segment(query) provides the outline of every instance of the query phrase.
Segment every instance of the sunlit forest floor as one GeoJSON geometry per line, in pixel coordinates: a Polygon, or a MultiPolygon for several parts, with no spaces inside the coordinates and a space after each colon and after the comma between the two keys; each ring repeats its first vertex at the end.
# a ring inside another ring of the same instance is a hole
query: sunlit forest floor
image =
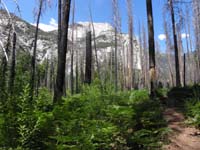
{"type": "Polygon", "coordinates": [[[45,88],[39,90],[38,96],[34,98],[34,102],[30,106],[29,89],[27,85],[20,94],[15,96],[15,99],[11,97],[7,104],[3,105],[2,110],[0,114],[0,150],[35,150],[39,149],[50,150],[101,150],[155,150],[159,149],[166,150],[200,150],[200,85],[184,87],[176,87],[171,89],[161,88],[156,89],[154,98],[150,97],[148,90],[136,90],[115,92],[110,88],[106,87],[102,92],[98,82],[94,82],[90,86],[86,85],[82,87],[80,93],[72,95],[68,94],[67,97],[63,97],[61,104],[52,104],[52,93],[45,88]]]}
{"type": "Polygon", "coordinates": [[[168,150],[200,150],[200,131],[193,127],[187,126],[185,123],[186,120],[185,119],[184,115],[180,112],[177,111],[176,108],[166,108],[164,112],[164,117],[166,120],[168,124],[168,126],[172,131],[170,135],[169,136],[170,143],[169,144],[164,146],[163,149],[168,150]]]}

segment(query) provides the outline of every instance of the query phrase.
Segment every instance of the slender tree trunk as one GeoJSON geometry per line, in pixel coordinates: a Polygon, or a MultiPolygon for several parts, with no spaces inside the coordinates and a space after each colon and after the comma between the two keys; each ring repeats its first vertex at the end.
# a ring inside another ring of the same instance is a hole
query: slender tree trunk
{"type": "Polygon", "coordinates": [[[84,76],[85,78],[84,73],[83,63],[84,63],[83,59],[81,59],[81,60],[80,64],[81,62],[80,67],[80,72],[81,84],[83,84],[85,80],[84,76]]]}
{"type": "Polygon", "coordinates": [[[49,60],[50,59],[46,58],[46,66],[45,73],[44,82],[44,86],[48,88],[49,80],[48,81],[49,68],[49,60]]]}
{"type": "Polygon", "coordinates": [[[50,82],[49,83],[49,88],[52,92],[53,94],[54,88],[54,64],[52,56],[53,57],[51,54],[50,70],[50,73],[49,78],[50,82]]]}
{"type": "Polygon", "coordinates": [[[8,60],[9,51],[11,36],[11,26],[9,25],[8,27],[10,28],[9,31],[6,45],[5,52],[4,51],[5,55],[2,59],[2,66],[1,64],[2,68],[2,79],[1,79],[2,81],[0,83],[0,89],[4,91],[5,91],[7,86],[7,81],[6,83],[7,79],[7,76],[6,78],[7,74],[8,60]]]}
{"type": "MultiPolygon", "coordinates": [[[[60,46],[58,44],[58,59],[57,70],[56,83],[54,91],[54,100],[53,98],[54,103],[59,102],[60,102],[61,98],[64,94],[65,93],[64,91],[65,75],[66,61],[66,57],[68,41],[68,25],[69,21],[70,9],[71,0],[65,0],[63,4],[64,6],[63,8],[62,25],[61,24],[62,29],[63,33],[62,31],[60,46]]],[[[58,25],[59,26],[60,28],[60,25],[58,25]]],[[[59,35],[58,38],[59,40],[59,35]]]]}
{"type": "Polygon", "coordinates": [[[61,41],[62,31],[61,33],[62,25],[62,1],[64,0],[58,0],[58,42],[57,40],[58,51],[61,51],[61,41]]]}
{"type": "Polygon", "coordinates": [[[168,25],[166,19],[165,21],[166,15],[165,17],[165,12],[163,12],[164,26],[165,33],[166,37],[166,48],[167,58],[169,69],[169,77],[171,84],[170,84],[173,88],[174,84],[174,79],[172,67],[171,60],[171,44],[172,46],[171,41],[169,36],[168,25]]]}
{"type": "Polygon", "coordinates": [[[128,22],[129,38],[129,42],[130,58],[130,77],[131,85],[131,89],[134,88],[134,79],[135,77],[133,67],[133,17],[132,12],[133,14],[132,9],[132,2],[131,0],[127,0],[128,16],[128,22]]]}
{"type": "Polygon", "coordinates": [[[179,60],[180,75],[180,81],[182,86],[183,84],[183,57],[181,56],[183,56],[182,52],[183,54],[183,50],[182,39],[181,30],[179,29],[177,29],[177,34],[178,34],[177,38],[179,38],[177,40],[178,44],[179,56],[178,54],[179,58],[178,60],[179,60]]]}
{"type": "Polygon", "coordinates": [[[85,83],[90,84],[91,84],[92,80],[92,52],[91,37],[91,31],[89,31],[88,33],[87,31],[86,40],[86,59],[85,74],[85,83]]]}
{"type": "Polygon", "coordinates": [[[96,41],[95,30],[93,20],[91,9],[90,7],[90,18],[92,26],[93,33],[92,31],[93,35],[94,44],[95,56],[96,64],[98,76],[101,81],[100,76],[100,68],[98,58],[97,50],[96,41]]]}
{"type": "Polygon", "coordinates": [[[16,45],[16,34],[14,31],[13,36],[13,46],[12,55],[12,59],[10,71],[10,78],[9,87],[9,91],[12,96],[14,89],[15,74],[15,59],[16,45]]]}
{"type": "Polygon", "coordinates": [[[118,0],[112,0],[113,13],[113,17],[114,31],[114,39],[115,37],[114,41],[115,45],[114,46],[114,80],[115,92],[119,91],[118,90],[118,57],[117,59],[118,55],[118,33],[120,33],[121,22],[119,10],[118,5],[118,0]]]}
{"type": "Polygon", "coordinates": [[[184,61],[184,68],[183,66],[184,70],[183,68],[184,72],[183,70],[184,74],[184,88],[186,85],[186,54],[184,52],[184,59],[183,57],[184,61]]]}
{"type": "Polygon", "coordinates": [[[200,5],[199,0],[192,0],[193,6],[194,23],[195,37],[195,52],[194,56],[195,54],[194,58],[195,56],[194,62],[196,66],[195,69],[194,73],[195,75],[194,74],[194,79],[196,83],[200,82],[200,29],[199,25],[200,19],[200,5]]]}
{"type": "MultiPolygon", "coordinates": [[[[76,81],[75,79],[76,83],[75,82],[76,85],[76,93],[79,93],[79,50],[78,52],[79,48],[76,48],[76,69],[75,67],[76,73],[76,81]]],[[[78,32],[77,34],[78,30],[76,28],[76,41],[78,37],[77,38],[78,32]]]]}
{"type": "Polygon", "coordinates": [[[118,41],[117,40],[117,28],[115,28],[115,49],[114,53],[115,57],[114,55],[115,69],[114,68],[115,72],[115,90],[117,93],[118,89],[118,60],[117,55],[118,51],[117,46],[118,41]]]}
{"type": "MultiPolygon", "coordinates": [[[[191,62],[190,55],[189,40],[188,35],[191,36],[188,32],[189,32],[187,26],[188,23],[189,25],[189,22],[186,22],[190,20],[189,18],[187,19],[186,17],[184,23],[185,23],[184,28],[186,35],[186,45],[187,53],[188,67],[188,72],[189,74],[188,79],[189,83],[192,83],[192,71],[193,73],[192,68],[191,62]]],[[[186,16],[189,17],[190,17],[188,13],[189,13],[188,8],[186,8],[186,14],[187,12],[186,16]]]]}
{"type": "Polygon", "coordinates": [[[142,42],[142,36],[141,25],[139,21],[138,33],[139,31],[139,43],[140,53],[141,67],[140,83],[140,87],[143,88],[145,87],[145,72],[144,61],[141,60],[145,60],[144,57],[144,50],[142,44],[143,40],[142,42]]]}
{"type": "Polygon", "coordinates": [[[76,93],[79,93],[79,78],[78,65],[78,50],[76,50],[76,69],[75,67],[76,71],[76,93]]]}
{"type": "Polygon", "coordinates": [[[148,25],[149,41],[149,64],[150,80],[150,94],[153,98],[155,95],[155,77],[156,75],[155,64],[156,66],[155,61],[155,51],[154,36],[153,19],[152,4],[152,0],[146,0],[147,11],[148,25]]]}
{"type": "Polygon", "coordinates": [[[170,9],[171,15],[172,26],[173,32],[174,45],[175,53],[175,61],[176,77],[176,86],[181,86],[180,75],[179,59],[179,53],[178,49],[177,36],[175,22],[174,8],[173,4],[173,0],[169,0],[170,9]]]}
{"type": "Polygon", "coordinates": [[[149,87],[148,80],[149,80],[148,69],[148,61],[146,60],[148,60],[147,45],[147,41],[146,30],[143,24],[142,29],[142,33],[143,43],[144,55],[143,59],[147,61],[144,62],[144,67],[145,77],[144,81],[145,79],[144,83],[145,81],[145,86],[148,90],[149,87]]]}
{"type": "Polygon", "coordinates": [[[71,83],[70,81],[71,85],[71,93],[73,96],[74,92],[74,67],[73,69],[74,65],[74,26],[75,26],[74,22],[75,8],[75,0],[73,1],[72,16],[72,39],[70,40],[72,40],[71,55],[71,75],[70,73],[71,83]]]}
{"type": "Polygon", "coordinates": [[[32,101],[33,99],[35,87],[35,81],[36,65],[36,58],[37,42],[38,36],[39,24],[42,10],[43,4],[43,0],[40,0],[39,9],[39,11],[37,17],[36,30],[35,32],[34,45],[32,60],[32,64],[31,62],[32,68],[31,76],[30,87],[30,100],[32,101]]]}

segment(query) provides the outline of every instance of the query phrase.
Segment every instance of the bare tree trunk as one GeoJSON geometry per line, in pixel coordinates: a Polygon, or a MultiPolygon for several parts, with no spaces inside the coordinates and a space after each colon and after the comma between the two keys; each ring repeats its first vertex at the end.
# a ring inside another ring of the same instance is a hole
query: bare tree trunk
{"type": "Polygon", "coordinates": [[[86,40],[86,60],[85,75],[85,83],[90,84],[91,84],[92,80],[92,52],[91,37],[91,31],[89,31],[88,33],[87,31],[86,40]]]}
{"type": "Polygon", "coordinates": [[[13,36],[13,46],[12,55],[12,59],[10,71],[10,75],[9,90],[10,94],[12,95],[14,91],[14,87],[15,75],[15,58],[16,44],[16,34],[14,31],[13,36]]]}
{"type": "Polygon", "coordinates": [[[169,69],[169,75],[170,83],[172,84],[170,84],[173,88],[174,84],[174,79],[172,67],[171,60],[171,45],[172,47],[171,41],[169,36],[168,25],[166,19],[165,21],[166,15],[165,17],[165,12],[163,12],[164,23],[164,27],[166,39],[166,50],[168,63],[169,69]]]}
{"type": "MultiPolygon", "coordinates": [[[[193,54],[192,56],[193,44],[191,36],[191,23],[190,25],[191,20],[187,20],[190,19],[188,17],[190,16],[186,17],[187,21],[186,20],[187,24],[187,27],[189,36],[188,39],[189,37],[188,41],[189,39],[190,53],[191,51],[190,57],[191,63],[190,61],[191,65],[191,75],[192,73],[191,78],[192,83],[194,83],[195,79],[194,81],[195,76],[194,78],[195,74],[195,69],[194,65],[195,63],[193,55],[194,56],[193,54]]],[[[189,12],[189,8],[186,9],[186,14],[190,14],[187,12],[189,12]]]]}
{"type": "Polygon", "coordinates": [[[148,63],[147,59],[148,61],[147,47],[147,40],[146,31],[144,25],[142,27],[142,33],[143,43],[144,55],[143,59],[147,61],[144,62],[144,67],[145,77],[144,81],[145,79],[144,83],[145,81],[145,87],[148,88],[149,88],[148,79],[149,81],[148,68],[148,63]]]}
{"type": "Polygon", "coordinates": [[[179,29],[177,29],[178,39],[177,38],[178,46],[179,53],[178,57],[179,55],[179,60],[180,74],[180,80],[182,86],[183,84],[183,59],[182,55],[183,51],[182,39],[181,30],[179,29]]]}
{"type": "Polygon", "coordinates": [[[120,33],[121,21],[119,11],[118,4],[118,0],[112,0],[113,13],[113,17],[114,31],[114,39],[115,37],[114,42],[115,40],[114,44],[115,42],[114,51],[114,79],[115,91],[118,91],[118,57],[117,59],[118,53],[118,47],[117,49],[118,43],[118,37],[117,35],[119,31],[120,33]]]}
{"type": "MultiPolygon", "coordinates": [[[[75,71],[76,69],[75,73],[76,71],[76,81],[75,79],[76,83],[75,82],[76,85],[76,93],[79,93],[79,82],[80,84],[79,79],[79,50],[78,52],[79,48],[76,48],[76,66],[75,71]]],[[[77,36],[78,34],[76,29],[76,31],[76,38],[77,40],[77,36]]]]}
{"type": "Polygon", "coordinates": [[[139,21],[138,33],[139,31],[139,41],[140,53],[141,67],[141,72],[140,83],[140,87],[143,88],[145,87],[145,64],[144,53],[144,49],[142,43],[143,43],[142,38],[142,36],[141,25],[139,21]]]}
{"type": "Polygon", "coordinates": [[[46,61],[46,66],[45,73],[44,82],[44,86],[48,88],[49,83],[47,82],[49,82],[48,78],[49,70],[49,60],[47,56],[46,61]]]}
{"type": "Polygon", "coordinates": [[[190,51],[193,50],[189,48],[189,39],[188,35],[191,36],[189,33],[190,32],[188,26],[191,26],[188,24],[190,24],[189,20],[190,20],[189,16],[190,18],[188,7],[186,7],[186,18],[184,20],[184,25],[185,23],[184,28],[186,35],[186,45],[187,53],[188,67],[188,74],[189,72],[188,77],[188,83],[192,83],[192,72],[193,72],[191,63],[191,59],[190,54],[191,56],[190,51]]]}
{"type": "Polygon", "coordinates": [[[184,78],[183,76],[184,80],[184,88],[186,85],[186,56],[184,52],[184,59],[183,57],[184,61],[184,68],[183,66],[184,70],[183,68],[184,72],[183,70],[184,74],[183,72],[184,76],[183,74],[184,78]]]}
{"type": "MultiPolygon", "coordinates": [[[[64,94],[65,93],[64,90],[65,71],[66,65],[66,57],[68,41],[68,25],[69,21],[70,9],[71,0],[65,0],[63,4],[64,6],[63,8],[62,25],[61,24],[62,29],[63,33],[62,31],[60,46],[58,44],[58,59],[57,70],[56,83],[54,91],[54,100],[53,98],[54,103],[59,102],[60,102],[61,98],[64,94]]],[[[58,26],[60,26],[59,24],[58,26]]]]}
{"type": "MultiPolygon", "coordinates": [[[[2,82],[0,82],[0,88],[4,91],[5,91],[7,86],[7,81],[6,83],[7,79],[6,74],[7,76],[8,58],[7,57],[9,56],[5,55],[2,59],[2,66],[1,64],[2,68],[2,82]]],[[[5,52],[7,55],[9,53],[9,49],[10,45],[11,41],[10,43],[11,37],[11,28],[9,24],[9,29],[10,27],[9,31],[6,45],[5,52]]]]}
{"type": "Polygon", "coordinates": [[[75,1],[73,1],[72,16],[72,40],[71,55],[71,72],[70,76],[71,80],[70,85],[71,83],[71,93],[73,96],[74,92],[74,67],[73,69],[74,65],[74,24],[75,26],[74,22],[75,8],[75,1]]]}
{"type": "Polygon", "coordinates": [[[132,2],[131,0],[127,0],[128,17],[128,22],[129,38],[129,42],[130,58],[130,76],[131,80],[130,78],[131,84],[131,89],[134,88],[134,79],[135,77],[133,67],[133,17],[132,12],[133,14],[132,9],[132,2]]]}
{"type": "MultiPolygon", "coordinates": [[[[54,84],[55,82],[54,82],[54,74],[55,72],[54,72],[54,62],[53,62],[53,59],[51,58],[51,63],[50,63],[50,75],[49,76],[50,79],[49,79],[51,81],[49,82],[49,88],[50,88],[50,90],[53,92],[54,91],[54,84]]],[[[51,56],[52,57],[52,56],[51,56]]]]}
{"type": "Polygon", "coordinates": [[[114,56],[115,70],[114,68],[115,72],[115,90],[117,93],[118,89],[118,64],[117,51],[118,53],[117,44],[117,28],[115,28],[115,47],[114,56]]]}
{"type": "Polygon", "coordinates": [[[76,71],[76,93],[79,93],[79,78],[78,65],[78,50],[76,50],[76,69],[75,67],[76,71]]]}
{"type": "Polygon", "coordinates": [[[38,36],[39,24],[42,10],[43,4],[43,0],[40,0],[39,9],[39,11],[37,17],[36,30],[35,32],[34,45],[32,60],[31,64],[32,66],[31,74],[30,89],[30,98],[31,102],[32,102],[34,94],[35,86],[35,80],[36,64],[36,58],[37,42],[38,36]]]}
{"type": "Polygon", "coordinates": [[[194,63],[196,64],[195,73],[194,71],[195,75],[195,79],[197,83],[200,82],[200,29],[199,25],[200,19],[200,5],[199,0],[194,0],[192,1],[193,3],[193,8],[194,22],[195,38],[195,55],[196,55],[195,61],[194,63]]]}
{"type": "Polygon", "coordinates": [[[62,31],[61,33],[62,27],[62,4],[63,0],[58,0],[58,42],[57,40],[58,51],[61,51],[61,41],[62,31]]]}
{"type": "Polygon", "coordinates": [[[125,49],[125,45],[123,42],[122,55],[123,60],[122,58],[123,62],[122,65],[123,63],[123,90],[125,90],[126,86],[126,62],[125,49]]]}
{"type": "Polygon", "coordinates": [[[83,84],[85,79],[84,76],[85,78],[84,73],[84,67],[83,69],[84,65],[83,67],[84,60],[83,62],[83,56],[82,59],[80,61],[80,72],[81,84],[83,84]]]}
{"type": "Polygon", "coordinates": [[[181,86],[180,77],[180,73],[179,58],[179,53],[178,48],[177,37],[175,23],[175,18],[174,11],[173,0],[168,0],[169,2],[170,9],[172,22],[173,36],[174,41],[175,57],[175,61],[176,77],[176,86],[181,86]]]}
{"type": "Polygon", "coordinates": [[[97,51],[96,41],[95,30],[93,20],[91,9],[90,7],[89,11],[90,9],[90,18],[92,26],[93,33],[92,31],[93,35],[94,45],[95,54],[95,57],[97,69],[97,71],[99,79],[100,79],[100,68],[98,60],[98,56],[97,51]]]}
{"type": "Polygon", "coordinates": [[[147,11],[148,23],[149,40],[149,64],[150,80],[150,94],[153,98],[155,95],[155,78],[156,74],[155,67],[156,63],[155,65],[155,51],[154,36],[153,19],[152,4],[152,0],[146,0],[147,11]]]}
{"type": "Polygon", "coordinates": [[[100,81],[100,86],[102,91],[103,90],[103,86],[101,77],[100,72],[100,67],[98,59],[97,47],[96,42],[95,30],[93,20],[91,8],[89,8],[90,12],[90,18],[92,26],[93,33],[92,31],[93,35],[94,45],[95,55],[96,65],[97,69],[98,77],[100,81]]]}

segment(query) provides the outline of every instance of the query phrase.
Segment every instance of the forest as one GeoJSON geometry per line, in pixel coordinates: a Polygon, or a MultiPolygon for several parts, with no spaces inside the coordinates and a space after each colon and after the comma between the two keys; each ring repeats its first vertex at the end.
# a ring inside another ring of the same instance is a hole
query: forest
{"type": "Polygon", "coordinates": [[[111,13],[110,20],[102,22],[96,22],[95,14],[99,14],[92,6],[96,1],[100,5],[100,0],[86,1],[83,7],[83,0],[32,0],[35,4],[32,17],[36,19],[34,24],[22,17],[23,4],[26,0],[0,0],[0,150],[158,150],[200,150],[200,0],[142,0],[146,11],[144,19],[138,21],[135,12],[135,4],[141,0],[102,0],[102,6],[108,6],[111,13]],[[47,31],[47,26],[42,27],[41,20],[47,9],[56,12],[56,20],[51,18],[52,29],[47,31]],[[87,20],[78,22],[78,9],[81,5],[87,12],[87,20]],[[158,7],[155,3],[162,5],[160,15],[163,16],[159,28],[157,24],[158,7]],[[159,35],[160,42],[156,37],[160,27],[164,33],[159,35]],[[128,32],[124,32],[124,23],[128,32]]]}

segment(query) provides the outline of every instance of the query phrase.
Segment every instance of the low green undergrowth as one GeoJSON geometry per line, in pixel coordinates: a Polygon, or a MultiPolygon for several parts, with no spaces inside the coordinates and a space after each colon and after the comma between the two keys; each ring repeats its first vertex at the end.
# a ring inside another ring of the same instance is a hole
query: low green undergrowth
{"type": "Polygon", "coordinates": [[[195,85],[193,86],[188,87],[180,88],[182,87],[177,88],[173,88],[168,94],[170,100],[173,101],[173,106],[177,107],[181,110],[182,110],[185,115],[187,118],[186,123],[193,125],[199,128],[200,128],[200,87],[199,85],[195,85]]]}
{"type": "Polygon", "coordinates": [[[187,123],[191,124],[199,128],[200,128],[200,86],[194,86],[192,89],[193,96],[190,99],[189,97],[185,103],[185,112],[187,113],[185,113],[188,118],[187,123]]]}
{"type": "Polygon", "coordinates": [[[148,92],[144,90],[128,92],[123,92],[113,93],[103,92],[95,85],[90,87],[88,86],[83,87],[81,93],[63,98],[62,104],[53,106],[52,101],[52,96],[48,90],[40,88],[38,97],[35,97],[34,102],[29,102],[29,87],[26,86],[20,96],[15,99],[17,104],[16,108],[11,111],[7,114],[1,113],[0,118],[0,132],[2,133],[0,136],[0,145],[1,149],[7,149],[11,148],[15,149],[40,150],[46,149],[53,150],[57,149],[62,150],[111,150],[146,149],[157,149],[161,146],[161,142],[165,137],[165,135],[168,131],[162,115],[162,108],[158,100],[149,100],[148,92]]]}

